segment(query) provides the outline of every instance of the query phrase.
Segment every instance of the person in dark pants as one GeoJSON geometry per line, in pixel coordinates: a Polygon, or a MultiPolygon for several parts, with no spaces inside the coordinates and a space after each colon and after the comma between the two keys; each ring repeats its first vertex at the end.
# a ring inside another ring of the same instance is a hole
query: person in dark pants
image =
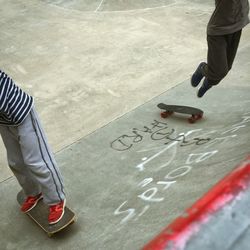
{"type": "Polygon", "coordinates": [[[241,36],[242,30],[249,22],[249,4],[248,0],[215,0],[215,9],[207,26],[207,42],[208,46],[207,63],[201,62],[196,70],[193,74],[191,80],[191,85],[196,88],[204,77],[203,85],[201,85],[196,96],[201,97],[213,86],[218,84],[228,73],[231,69],[237,52],[241,36]]]}

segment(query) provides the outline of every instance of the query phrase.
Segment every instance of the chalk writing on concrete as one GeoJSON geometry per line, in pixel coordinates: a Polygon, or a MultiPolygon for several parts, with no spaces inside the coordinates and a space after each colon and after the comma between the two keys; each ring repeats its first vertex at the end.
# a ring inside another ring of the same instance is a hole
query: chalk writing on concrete
{"type": "Polygon", "coordinates": [[[201,153],[197,154],[189,154],[184,164],[190,164],[186,165],[180,166],[166,173],[166,175],[160,180],[156,180],[152,177],[147,177],[142,180],[137,186],[138,190],[144,189],[137,194],[137,200],[136,204],[141,204],[143,201],[144,206],[137,208],[133,208],[129,207],[129,201],[127,200],[124,202],[115,210],[114,215],[123,215],[123,218],[120,222],[122,225],[132,219],[136,220],[148,211],[152,205],[152,204],[156,204],[165,200],[166,198],[163,192],[167,191],[170,188],[175,184],[176,184],[178,180],[186,175],[193,169],[194,165],[199,163],[208,159],[214,155],[218,152],[218,150],[214,150],[210,152],[201,153]]]}
{"type": "Polygon", "coordinates": [[[202,138],[198,137],[190,139],[187,139],[187,137],[184,133],[176,134],[176,129],[170,128],[167,123],[155,120],[148,126],[144,126],[141,128],[133,128],[131,134],[124,134],[120,136],[116,139],[110,143],[111,148],[117,151],[124,151],[128,150],[132,148],[134,144],[137,144],[143,141],[144,137],[150,136],[151,140],[156,141],[163,141],[164,144],[167,145],[173,142],[179,143],[181,147],[186,146],[195,145],[199,146],[209,142],[212,138],[202,138]]]}
{"type": "MultiPolygon", "coordinates": [[[[170,143],[170,144],[168,143],[166,147],[165,147],[161,150],[155,154],[149,157],[139,164],[134,167],[140,171],[144,171],[145,169],[145,165],[147,164],[156,158],[157,158],[161,155],[166,152],[170,149],[175,147],[178,143],[178,142],[179,141],[175,140],[170,143]]],[[[172,160],[170,161],[168,161],[161,165],[157,167],[157,170],[159,170],[163,168],[168,166],[175,156],[175,154],[174,154],[168,158],[172,160]]],[[[202,129],[195,129],[197,130],[192,130],[185,133],[182,133],[178,134],[183,136],[183,138],[186,138],[192,134],[196,132],[198,132],[202,129]]],[[[206,141],[208,142],[210,139],[206,141]]]]}
{"type": "MultiPolygon", "coordinates": [[[[132,220],[136,221],[148,211],[153,206],[166,200],[166,192],[182,178],[191,172],[196,167],[200,167],[201,163],[213,158],[219,151],[215,147],[218,145],[225,144],[228,142],[237,138],[238,134],[236,133],[245,128],[250,121],[250,111],[241,117],[241,120],[225,128],[218,130],[204,131],[201,129],[192,130],[185,133],[180,133],[174,137],[170,137],[173,133],[173,129],[169,128],[167,124],[162,122],[154,121],[151,127],[146,127],[142,130],[137,129],[133,129],[134,137],[122,136],[113,141],[112,148],[118,151],[125,151],[133,147],[134,144],[143,141],[145,134],[149,133],[152,140],[169,140],[169,138],[175,138],[175,140],[165,141],[164,148],[152,156],[141,158],[142,162],[135,166],[142,174],[145,173],[145,165],[154,159],[163,155],[172,147],[180,146],[184,146],[190,143],[193,145],[204,145],[198,148],[200,152],[189,152],[184,160],[183,165],[178,166],[172,170],[168,170],[164,167],[171,166],[171,164],[178,156],[174,150],[171,157],[168,155],[169,160],[165,164],[158,166],[154,166],[155,173],[160,171],[162,178],[144,175],[139,183],[135,186],[136,190],[136,195],[129,200],[124,201],[114,212],[114,215],[122,217],[119,224],[124,224],[132,220]],[[199,135],[195,137],[196,141],[188,139],[188,136],[194,133],[199,133],[199,135]],[[162,171],[166,171],[164,175],[162,175],[162,171]]],[[[147,152],[151,150],[142,150],[142,152],[147,152]]]]}

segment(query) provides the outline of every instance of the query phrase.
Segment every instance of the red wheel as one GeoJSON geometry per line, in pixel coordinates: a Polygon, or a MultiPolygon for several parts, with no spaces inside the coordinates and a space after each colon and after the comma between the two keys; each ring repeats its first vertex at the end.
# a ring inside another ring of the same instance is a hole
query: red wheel
{"type": "Polygon", "coordinates": [[[203,115],[204,114],[200,114],[196,116],[198,116],[198,119],[202,119],[203,115]]]}
{"type": "Polygon", "coordinates": [[[166,112],[161,112],[161,116],[162,118],[166,118],[170,115],[166,112]]]}
{"type": "Polygon", "coordinates": [[[174,111],[164,111],[166,112],[162,112],[161,115],[162,118],[166,118],[174,113],[172,112],[174,111]]]}
{"type": "Polygon", "coordinates": [[[191,117],[188,119],[189,123],[195,123],[196,119],[193,117],[191,117]]]}
{"type": "Polygon", "coordinates": [[[192,115],[192,118],[196,120],[198,120],[202,118],[202,114],[198,114],[196,115],[192,115]]]}

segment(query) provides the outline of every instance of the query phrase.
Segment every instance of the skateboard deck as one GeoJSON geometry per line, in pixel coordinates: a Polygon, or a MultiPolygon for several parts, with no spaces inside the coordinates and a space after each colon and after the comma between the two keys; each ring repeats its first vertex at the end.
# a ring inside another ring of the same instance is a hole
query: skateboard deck
{"type": "MultiPolygon", "coordinates": [[[[43,203],[43,200],[40,200],[37,204],[33,209],[26,213],[33,221],[47,233],[49,237],[52,237],[54,234],[59,232],[68,226],[76,221],[76,217],[73,211],[67,207],[65,205],[65,211],[63,217],[58,223],[51,225],[49,225],[48,221],[48,217],[49,209],[47,205],[43,203]]],[[[17,200],[20,206],[21,206],[25,199],[26,198],[24,193],[22,192],[24,191],[20,191],[17,195],[17,200]]]]}
{"type": "Polygon", "coordinates": [[[203,111],[197,108],[192,107],[188,106],[172,105],[167,105],[163,103],[159,103],[157,106],[161,109],[166,111],[161,112],[161,116],[162,118],[166,118],[174,113],[188,114],[191,115],[188,119],[188,120],[190,123],[194,123],[195,122],[203,117],[203,111]]]}

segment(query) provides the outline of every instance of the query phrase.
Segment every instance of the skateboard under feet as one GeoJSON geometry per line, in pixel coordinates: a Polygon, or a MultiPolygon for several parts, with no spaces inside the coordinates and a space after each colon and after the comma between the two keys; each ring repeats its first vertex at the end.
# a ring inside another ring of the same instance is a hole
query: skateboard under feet
{"type": "MultiPolygon", "coordinates": [[[[42,200],[40,200],[36,206],[33,209],[26,213],[35,223],[47,233],[49,237],[52,237],[54,234],[59,232],[76,221],[76,217],[74,212],[72,210],[65,206],[65,210],[64,214],[62,218],[58,223],[51,225],[49,225],[48,220],[48,214],[49,210],[48,205],[44,204],[42,200]]],[[[17,200],[20,206],[22,205],[25,200],[25,195],[23,191],[20,191],[17,195],[17,200]]]]}

